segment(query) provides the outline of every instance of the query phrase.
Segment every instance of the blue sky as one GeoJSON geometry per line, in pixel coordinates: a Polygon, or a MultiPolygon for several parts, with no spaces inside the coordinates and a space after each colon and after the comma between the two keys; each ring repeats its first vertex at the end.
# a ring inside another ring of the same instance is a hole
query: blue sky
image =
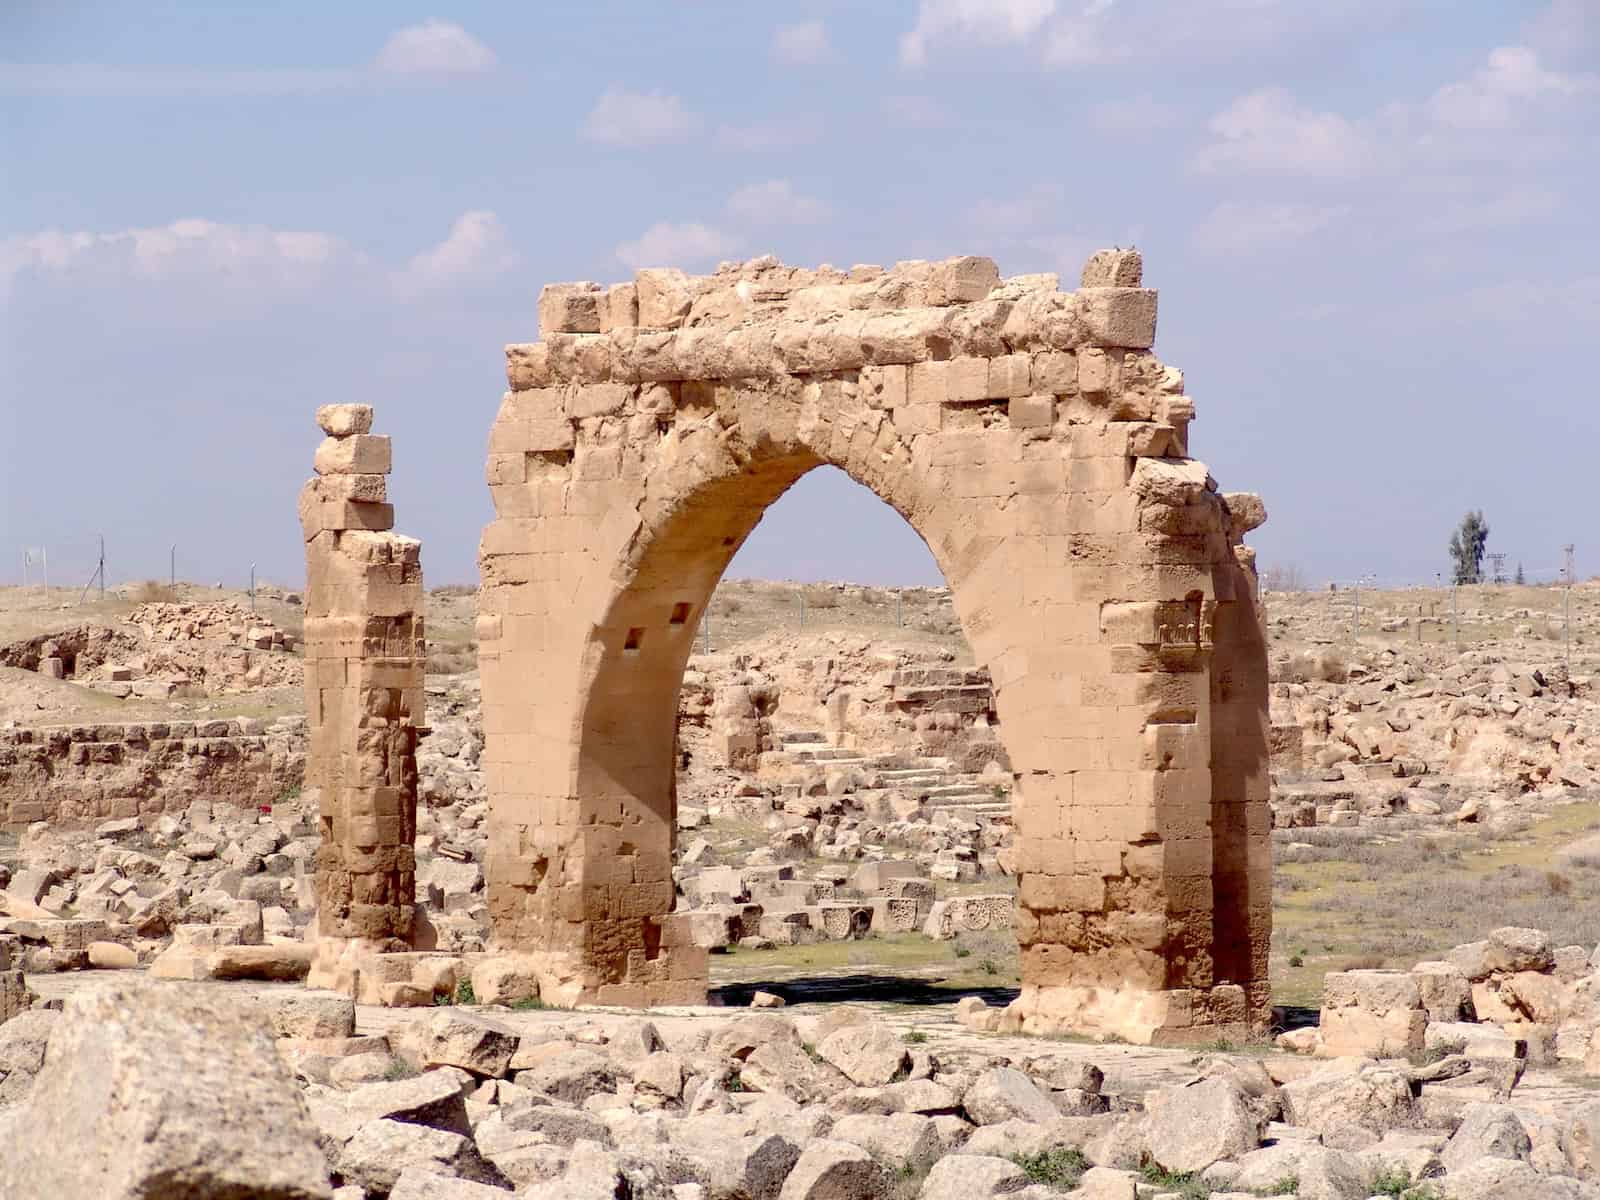
{"type": "MultiPolygon", "coordinates": [[[[372,401],[397,450],[391,488],[403,530],[422,537],[430,582],[471,580],[478,535],[490,512],[481,464],[502,384],[502,344],[536,337],[535,299],[545,281],[626,279],[641,264],[701,269],[768,251],[799,265],[989,253],[1006,274],[1059,270],[1068,284],[1097,245],[1138,244],[1162,297],[1158,353],[1185,372],[1199,411],[1191,443],[1226,489],[1262,492],[1272,518],[1253,538],[1265,563],[1295,564],[1307,578],[1429,579],[1464,508],[1483,507],[1495,549],[1539,573],[1576,541],[1580,572],[1600,570],[1600,546],[1588,539],[1600,326],[1600,240],[1593,223],[1600,145],[1600,0],[1449,3],[1427,0],[881,0],[872,3],[144,4],[11,1],[0,21],[0,580],[17,581],[24,545],[48,545],[56,580],[86,578],[103,531],[111,580],[162,576],[175,541],[181,574],[206,581],[301,577],[294,499],[318,439],[311,414],[321,402],[372,401]]],[[[815,473],[773,509],[734,566],[741,575],[936,582],[927,553],[894,514],[839,475],[815,473]]]]}

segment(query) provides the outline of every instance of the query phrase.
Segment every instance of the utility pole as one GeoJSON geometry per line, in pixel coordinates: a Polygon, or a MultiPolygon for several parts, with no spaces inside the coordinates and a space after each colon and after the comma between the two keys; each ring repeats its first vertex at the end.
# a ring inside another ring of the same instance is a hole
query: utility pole
{"type": "Polygon", "coordinates": [[[171,545],[169,565],[169,586],[175,587],[175,561],[176,543],[171,545]]]}
{"type": "Polygon", "coordinates": [[[1457,599],[1459,584],[1453,583],[1451,590],[1451,607],[1452,637],[1456,652],[1459,653],[1460,646],[1459,641],[1459,628],[1457,608],[1457,599]]]}
{"type": "Polygon", "coordinates": [[[805,617],[806,605],[804,588],[799,589],[799,625],[803,630],[805,623],[805,617]]]}
{"type": "Polygon", "coordinates": [[[1564,660],[1570,674],[1570,655],[1571,635],[1570,608],[1571,590],[1575,581],[1574,560],[1575,544],[1567,544],[1562,547],[1564,556],[1563,574],[1565,583],[1564,596],[1564,660]]]}
{"type": "Polygon", "coordinates": [[[250,567],[250,596],[251,608],[252,614],[256,609],[256,564],[252,563],[250,567]]]}

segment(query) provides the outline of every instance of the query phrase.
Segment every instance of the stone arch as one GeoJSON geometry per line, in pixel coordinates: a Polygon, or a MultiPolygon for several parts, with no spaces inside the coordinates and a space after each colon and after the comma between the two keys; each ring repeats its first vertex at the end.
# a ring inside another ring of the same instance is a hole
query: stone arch
{"type": "Polygon", "coordinates": [[[1002,281],[986,259],[806,272],[761,259],[702,278],[645,270],[629,285],[554,285],[540,296],[542,342],[508,347],[509,385],[491,434],[488,475],[497,513],[481,542],[480,644],[490,811],[489,903],[499,945],[536,955],[547,993],[569,999],[642,1005],[703,1000],[707,963],[672,910],[676,696],[697,623],[726,565],[771,503],[807,471],[832,463],[894,507],[926,541],[951,587],[964,632],[993,675],[1004,743],[1014,767],[1024,991],[1009,1019],[1027,1029],[1094,1028],[1144,1040],[1204,1037],[1265,1020],[1267,935],[1266,676],[1252,563],[1239,538],[1262,515],[1253,497],[1224,498],[1186,448],[1191,407],[1179,376],[1151,356],[1156,306],[1133,252],[1101,252],[1087,266],[1082,290],[1062,293],[1051,275],[1002,281]]]}

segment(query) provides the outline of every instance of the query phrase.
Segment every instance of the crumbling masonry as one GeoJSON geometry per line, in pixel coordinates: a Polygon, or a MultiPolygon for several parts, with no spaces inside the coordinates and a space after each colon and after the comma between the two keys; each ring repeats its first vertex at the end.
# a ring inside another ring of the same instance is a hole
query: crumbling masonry
{"type": "Polygon", "coordinates": [[[415,746],[423,714],[424,639],[420,542],[391,532],[394,513],[386,498],[386,478],[392,462],[389,437],[371,435],[372,407],[346,404],[322,407],[316,416],[327,437],[315,454],[316,475],[302,489],[299,508],[306,550],[305,683],[311,731],[305,787],[315,790],[319,806],[321,842],[316,859],[319,938],[311,983],[362,993],[360,974],[377,975],[368,965],[373,954],[410,950],[413,942],[416,790],[415,746]]]}
{"type": "MultiPolygon", "coordinates": [[[[489,902],[497,943],[532,966],[548,999],[637,1005],[702,1001],[707,961],[673,907],[676,697],[697,625],[723,571],[770,504],[807,471],[832,463],[892,505],[927,542],[949,583],[967,639],[992,674],[1001,735],[1013,769],[1024,989],[1007,1022],[1032,1032],[1099,1031],[1142,1041],[1212,1040],[1266,1024],[1270,886],[1266,656],[1252,555],[1241,538],[1265,518],[1255,496],[1222,494],[1187,448],[1193,409],[1179,373],[1152,357],[1157,307],[1136,251],[1100,251],[1087,264],[1079,291],[1061,292],[1053,275],[1001,279],[989,259],[800,271],[763,258],[695,278],[673,270],[641,270],[632,283],[551,285],[540,296],[541,342],[507,348],[509,385],[491,433],[487,475],[497,516],[482,535],[479,634],[490,807],[489,902]]],[[[401,939],[409,903],[409,792],[392,777],[417,700],[420,640],[415,593],[345,588],[342,571],[415,570],[415,544],[363,529],[338,474],[322,475],[340,509],[324,534],[306,526],[318,618],[382,618],[414,638],[400,664],[319,648],[316,759],[341,749],[316,779],[325,790],[324,936],[401,939]],[[352,824],[379,795],[400,812],[377,830],[352,824]],[[318,602],[318,573],[343,599],[318,602]],[[382,715],[365,726],[368,696],[382,715]]]]}

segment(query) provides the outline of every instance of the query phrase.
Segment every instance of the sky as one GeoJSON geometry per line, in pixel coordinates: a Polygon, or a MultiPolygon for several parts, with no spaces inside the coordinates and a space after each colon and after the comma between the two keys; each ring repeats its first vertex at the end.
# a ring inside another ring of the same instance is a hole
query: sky
{"type": "MultiPolygon", "coordinates": [[[[390,487],[402,531],[421,537],[429,584],[474,581],[477,538],[492,513],[482,471],[488,430],[504,387],[503,344],[537,338],[536,296],[547,281],[623,281],[640,265],[704,269],[769,252],[799,266],[990,254],[1006,275],[1057,270],[1069,288],[1095,247],[1137,244],[1161,298],[1157,354],[1183,370],[1198,409],[1190,444],[1225,489],[1261,493],[1270,522],[1251,536],[1263,565],[1295,569],[1306,580],[1431,581],[1464,510],[1484,510],[1491,550],[1547,579],[1574,542],[1580,578],[1600,570],[1592,526],[1600,311],[1600,0],[920,0],[538,4],[7,1],[0,21],[0,582],[21,582],[24,548],[46,546],[55,584],[87,580],[103,534],[110,581],[165,577],[174,545],[179,576],[210,583],[304,578],[295,500],[319,438],[312,415],[323,402],[368,401],[396,447],[390,487]]],[[[913,584],[939,581],[930,556],[897,515],[836,470],[809,474],[771,510],[731,568],[742,576],[913,584]]]]}

